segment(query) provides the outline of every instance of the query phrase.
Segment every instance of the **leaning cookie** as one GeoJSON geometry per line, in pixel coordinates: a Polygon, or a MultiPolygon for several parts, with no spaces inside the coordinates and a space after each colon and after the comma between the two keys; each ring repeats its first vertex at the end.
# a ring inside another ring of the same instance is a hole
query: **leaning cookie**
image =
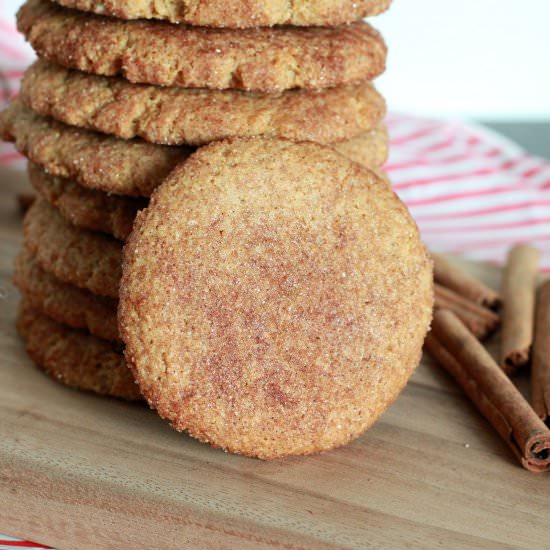
{"type": "Polygon", "coordinates": [[[166,0],[162,2],[155,2],[147,0],[54,0],[59,4],[67,7],[123,19],[159,19],[199,26],[238,28],[265,27],[276,25],[315,26],[333,26],[380,14],[389,7],[391,0],[304,0],[290,2],[286,0],[166,0]]]}
{"type": "Polygon", "coordinates": [[[17,19],[18,27],[41,58],[65,67],[107,76],[120,75],[132,82],[171,86],[218,89],[235,89],[273,93],[295,88],[320,89],[347,85],[372,79],[384,72],[387,49],[381,35],[366,22],[358,22],[337,27],[285,27],[238,30],[201,28],[155,21],[126,21],[74,11],[58,6],[47,0],[28,0],[19,11],[17,19]]]}
{"type": "Polygon", "coordinates": [[[43,270],[52,274],[60,280],[99,295],[114,298],[118,297],[118,286],[121,274],[121,262],[122,246],[121,242],[109,236],[76,227],[65,220],[55,209],[39,197],[29,209],[23,221],[24,244],[43,270]]]}
{"type": "MultiPolygon", "coordinates": [[[[14,141],[18,150],[50,174],[70,179],[85,187],[119,195],[138,197],[148,197],[178,163],[187,158],[195,148],[167,146],[147,143],[140,140],[124,140],[83,129],[75,128],[39,115],[23,105],[20,100],[15,100],[0,115],[0,134],[6,141],[14,141]]],[[[333,144],[334,148],[367,167],[378,167],[387,158],[388,140],[386,129],[382,126],[349,140],[333,144]]]]}
{"type": "Polygon", "coordinates": [[[25,300],[36,310],[59,322],[74,328],[80,328],[87,329],[91,334],[110,341],[120,341],[118,333],[116,310],[117,306],[117,300],[93,294],[86,290],[64,282],[42,269],[28,250],[24,247],[16,258],[13,275],[13,282],[25,296],[25,300]]]}
{"type": "Polygon", "coordinates": [[[46,200],[59,211],[62,216],[76,226],[109,234],[120,240],[125,240],[131,231],[134,219],[138,211],[147,205],[147,200],[145,199],[109,194],[101,191],[86,188],[66,178],[63,178],[46,173],[39,165],[29,161],[28,166],[29,180],[37,192],[46,200]]]}
{"type": "Polygon", "coordinates": [[[433,300],[432,266],[411,215],[387,185],[373,173],[330,149],[316,144],[254,138],[228,140],[203,147],[177,168],[154,194],[147,209],[140,212],[124,251],[123,277],[120,285],[119,328],[128,362],[147,401],[174,427],[228,451],[267,459],[324,451],[347,443],[370,427],[401,391],[419,361],[424,338],[430,322],[433,300]]]}
{"type": "Polygon", "coordinates": [[[377,127],[385,116],[385,102],[370,82],[318,91],[292,90],[275,95],[255,94],[234,90],[216,90],[172,88],[130,83],[124,79],[91,75],[67,69],[39,60],[26,71],[19,96],[24,104],[43,116],[50,116],[66,124],[94,130],[126,139],[139,137],[149,142],[165,145],[199,145],[230,137],[244,137],[261,136],[331,144],[356,137],[377,127]]]}
{"type": "Polygon", "coordinates": [[[23,339],[28,353],[37,366],[56,381],[73,388],[133,401],[142,399],[137,386],[124,360],[120,345],[106,341],[79,330],[70,328],[53,320],[33,309],[24,299],[18,311],[17,328],[23,339]]]}

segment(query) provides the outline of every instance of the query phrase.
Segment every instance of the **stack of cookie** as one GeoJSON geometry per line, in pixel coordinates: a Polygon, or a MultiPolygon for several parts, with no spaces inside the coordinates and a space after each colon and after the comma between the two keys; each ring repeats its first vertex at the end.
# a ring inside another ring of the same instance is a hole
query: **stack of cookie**
{"type": "Polygon", "coordinates": [[[18,27],[40,56],[24,75],[19,98],[1,115],[1,131],[29,160],[28,175],[39,196],[24,220],[24,247],[16,262],[14,280],[24,296],[18,324],[31,356],[40,366],[66,384],[131,399],[140,397],[122,358],[116,313],[123,241],[129,236],[136,213],[147,205],[148,197],[178,163],[203,144],[236,136],[260,136],[330,144],[344,155],[372,168],[380,167],[387,155],[387,136],[383,124],[386,105],[370,81],[385,69],[386,46],[378,32],[360,18],[382,12],[391,0],[336,0],[329,2],[242,2],[174,0],[162,3],[82,0],[27,0],[18,13],[18,27]]]}
{"type": "MultiPolygon", "coordinates": [[[[128,399],[140,399],[140,393],[124,360],[117,316],[123,245],[131,233],[136,214],[147,205],[153,191],[200,146],[222,140],[260,136],[266,143],[311,142],[326,145],[360,164],[377,170],[387,158],[387,135],[383,123],[386,105],[371,81],[385,69],[386,47],[379,33],[360,18],[377,14],[386,9],[391,0],[267,1],[218,0],[143,2],[120,0],[27,0],[18,13],[18,26],[40,57],[24,75],[20,95],[0,117],[0,130],[29,160],[28,173],[38,197],[24,219],[24,246],[16,262],[14,279],[23,296],[18,325],[30,355],[43,370],[67,385],[128,399]]],[[[298,163],[291,154],[292,164],[310,170],[309,162],[322,166],[318,150],[298,163]]],[[[216,185],[217,166],[212,166],[212,185],[216,185]]]]}

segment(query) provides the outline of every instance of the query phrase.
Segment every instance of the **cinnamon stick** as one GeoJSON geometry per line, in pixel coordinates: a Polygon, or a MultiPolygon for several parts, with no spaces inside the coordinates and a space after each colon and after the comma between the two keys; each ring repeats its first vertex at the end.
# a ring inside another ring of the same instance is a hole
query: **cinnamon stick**
{"type": "Polygon", "coordinates": [[[500,361],[501,366],[507,374],[512,374],[519,368],[528,364],[533,339],[535,308],[536,281],[540,254],[538,250],[528,245],[517,245],[510,250],[506,267],[504,271],[502,285],[503,306],[502,321],[502,335],[500,361]]]}
{"type": "Polygon", "coordinates": [[[548,425],[550,425],[550,280],[548,280],[541,285],[538,294],[536,311],[535,332],[532,358],[531,377],[531,393],[533,409],[538,416],[548,425]]]}
{"type": "Polygon", "coordinates": [[[427,350],[457,381],[480,411],[510,447],[525,469],[534,472],[550,471],[550,430],[540,419],[510,380],[499,367],[479,341],[473,336],[456,316],[447,309],[435,310],[431,332],[426,341],[427,350]]]}
{"type": "Polygon", "coordinates": [[[500,324],[500,318],[495,312],[473,302],[459,295],[455,292],[437,283],[435,285],[435,304],[436,308],[445,308],[454,312],[455,314],[478,339],[483,340],[493,333],[500,324]]]}
{"type": "Polygon", "coordinates": [[[438,254],[431,253],[434,264],[434,278],[436,282],[454,291],[461,296],[470,300],[475,303],[489,308],[495,310],[500,306],[501,302],[499,295],[489,287],[480,281],[473,278],[458,267],[448,262],[445,258],[438,254]]]}

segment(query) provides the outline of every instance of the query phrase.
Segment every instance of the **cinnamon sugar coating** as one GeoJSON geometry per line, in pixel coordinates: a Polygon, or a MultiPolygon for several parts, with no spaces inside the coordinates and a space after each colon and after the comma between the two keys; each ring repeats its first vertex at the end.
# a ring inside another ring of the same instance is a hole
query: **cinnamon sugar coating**
{"type": "Polygon", "coordinates": [[[326,144],[350,139],[373,129],[379,125],[385,114],[385,102],[369,81],[358,85],[315,91],[293,90],[274,95],[256,94],[234,90],[216,90],[173,88],[134,84],[120,78],[96,76],[70,70],[39,60],[27,70],[22,82],[20,96],[23,103],[39,114],[52,117],[66,124],[94,130],[126,139],[139,137],[149,142],[167,145],[199,145],[234,136],[259,136],[287,138],[296,141],[313,141],[326,144]]]}
{"type": "Polygon", "coordinates": [[[47,0],[28,0],[17,13],[18,28],[25,36],[40,57],[62,66],[100,75],[121,76],[132,82],[192,88],[233,89],[266,92],[278,92],[294,88],[320,89],[361,82],[375,78],[384,71],[387,50],[381,35],[365,21],[334,27],[285,27],[236,30],[185,26],[156,21],[124,21],[63,8],[47,0]]]}
{"type": "Polygon", "coordinates": [[[254,138],[228,140],[203,147],[175,171],[153,195],[149,207],[140,213],[125,249],[119,306],[119,330],[126,345],[125,355],[145,398],[173,427],[226,450],[265,459],[323,451],[349,442],[370,426],[398,395],[419,361],[423,341],[430,322],[433,298],[432,265],[407,209],[378,176],[330,149],[316,144],[254,138]]]}
{"type": "Polygon", "coordinates": [[[380,14],[389,7],[391,0],[292,0],[215,0],[94,0],[55,0],[58,4],[83,11],[112,16],[123,19],[162,19],[177,23],[186,23],[190,25],[235,28],[264,27],[284,24],[300,26],[333,26],[380,14]]]}
{"type": "Polygon", "coordinates": [[[33,309],[24,299],[18,311],[17,328],[23,339],[28,353],[38,367],[54,380],[70,387],[132,401],[142,399],[130,371],[127,367],[119,345],[100,339],[85,332],[62,325],[33,309]]]}

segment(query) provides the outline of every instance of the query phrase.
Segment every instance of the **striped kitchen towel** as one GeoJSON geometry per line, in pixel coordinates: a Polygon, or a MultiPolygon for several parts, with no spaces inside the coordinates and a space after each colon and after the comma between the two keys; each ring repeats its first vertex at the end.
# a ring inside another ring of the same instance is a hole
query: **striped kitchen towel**
{"type": "Polygon", "coordinates": [[[409,207],[419,226],[425,241],[431,249],[491,262],[502,263],[510,246],[522,242],[531,242],[543,251],[543,268],[550,271],[550,163],[526,153],[515,144],[485,128],[466,122],[432,120],[411,116],[393,114],[387,119],[391,137],[391,156],[386,166],[395,190],[409,207]]]}

